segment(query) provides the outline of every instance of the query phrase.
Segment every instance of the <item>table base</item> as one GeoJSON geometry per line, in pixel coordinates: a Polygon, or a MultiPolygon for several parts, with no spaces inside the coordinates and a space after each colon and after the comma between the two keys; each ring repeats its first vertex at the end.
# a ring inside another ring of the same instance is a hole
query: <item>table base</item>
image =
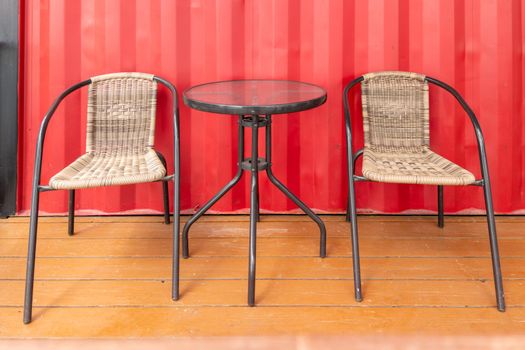
{"type": "Polygon", "coordinates": [[[183,229],[182,240],[182,252],[185,259],[189,257],[189,250],[188,235],[190,227],[196,221],[223,196],[234,186],[240,181],[244,171],[249,171],[251,175],[250,198],[250,224],[249,247],[249,267],[248,290],[248,306],[255,306],[255,284],[256,262],[256,237],[257,221],[259,221],[259,186],[258,171],[266,171],[269,180],[308,215],[313,220],[318,224],[320,231],[320,257],[324,258],[326,255],[326,229],[324,224],[320,218],[297,197],[286,188],[275,176],[272,171],[271,154],[271,115],[255,115],[247,116],[239,115],[238,140],[238,171],[234,178],[225,186],[187,221],[183,229]],[[266,128],[266,158],[259,158],[258,153],[258,130],[261,126],[266,128]],[[252,128],[252,149],[251,158],[244,159],[244,131],[245,127],[252,128]]]}

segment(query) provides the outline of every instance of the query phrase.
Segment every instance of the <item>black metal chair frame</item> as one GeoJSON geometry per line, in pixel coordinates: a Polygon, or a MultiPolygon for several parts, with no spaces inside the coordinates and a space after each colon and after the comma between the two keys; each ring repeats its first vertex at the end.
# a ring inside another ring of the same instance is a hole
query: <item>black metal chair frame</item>
{"type": "MultiPolygon", "coordinates": [[[[483,135],[478,121],[473,111],[459,93],[453,88],[447,84],[434,78],[426,77],[426,81],[442,88],[454,96],[468,116],[474,128],[476,137],[481,168],[482,178],[470,185],[483,187],[490,242],[492,263],[496,295],[497,307],[498,311],[505,311],[505,303],[499,254],[489,173],[486,152],[483,135]]],[[[355,182],[371,181],[363,176],[359,176],[354,174],[357,159],[363,154],[363,148],[354,153],[352,151],[352,135],[349,102],[349,91],[364,80],[363,75],[353,80],[345,87],[343,95],[343,100],[345,115],[348,171],[348,203],[346,219],[351,222],[351,231],[355,297],[356,301],[362,301],[362,297],[360,267],[357,220],[355,198],[355,182]]],[[[443,190],[443,185],[438,185],[437,198],[438,196],[438,227],[444,227],[443,190]]]]}
{"type": "MultiPolygon", "coordinates": [[[[39,200],[40,193],[56,190],[49,186],[40,184],[44,141],[48,125],[54,113],[62,101],[71,93],[92,83],[90,78],[74,85],[63,91],[53,103],[44,117],[39,131],[35,157],[32,194],[27,262],[25,296],[23,320],[25,324],[31,323],[32,317],[33,291],[36,248],[39,200]]],[[[172,290],[172,299],[176,301],[179,297],[179,242],[180,220],[180,160],[179,117],[178,98],[176,88],[168,81],[154,75],[153,80],[161,83],[170,90],[173,101],[173,108],[174,154],[174,174],[165,176],[161,179],[163,191],[164,217],[164,224],[170,224],[168,189],[168,181],[174,181],[173,212],[174,210],[173,237],[172,290]]],[[[74,214],[75,190],[68,190],[68,235],[74,235],[74,214]]],[[[157,153],[167,172],[167,164],[163,155],[158,152],[157,153]]]]}

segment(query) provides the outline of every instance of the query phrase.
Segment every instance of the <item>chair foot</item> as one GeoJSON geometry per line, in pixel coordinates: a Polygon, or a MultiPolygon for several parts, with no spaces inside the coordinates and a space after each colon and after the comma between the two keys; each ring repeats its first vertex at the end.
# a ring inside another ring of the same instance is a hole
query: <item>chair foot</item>
{"type": "Polygon", "coordinates": [[[74,234],[74,217],[75,197],[75,190],[69,190],[68,207],[68,235],[71,236],[74,234]]]}
{"type": "Polygon", "coordinates": [[[162,181],[163,194],[164,212],[164,222],[166,225],[170,224],[170,217],[169,206],[168,182],[166,181],[162,181]]]}
{"type": "Polygon", "coordinates": [[[345,219],[348,223],[349,222],[351,221],[350,206],[350,193],[348,196],[348,201],[346,210],[345,215],[345,219]]]}
{"type": "Polygon", "coordinates": [[[444,216],[443,193],[443,187],[442,185],[438,185],[438,227],[443,228],[444,226],[444,216]]]}
{"type": "Polygon", "coordinates": [[[355,300],[360,303],[363,299],[362,297],[361,286],[360,262],[359,251],[358,234],[357,219],[354,186],[353,179],[351,179],[350,185],[349,208],[351,227],[352,256],[353,264],[354,284],[355,300]]]}
{"type": "Polygon", "coordinates": [[[487,175],[483,177],[485,182],[483,186],[486,209],[487,220],[489,235],[489,239],[491,251],[491,255],[495,289],[497,306],[498,311],[503,312],[505,311],[505,305],[504,290],[503,286],[499,252],[495,221],[490,182],[487,175]]]}
{"type": "Polygon", "coordinates": [[[40,191],[36,186],[33,190],[30,220],[30,224],[28,249],[25,290],[23,320],[24,324],[30,323],[32,318],[33,292],[34,279],[37,233],[38,217],[39,197],[40,191]]]}

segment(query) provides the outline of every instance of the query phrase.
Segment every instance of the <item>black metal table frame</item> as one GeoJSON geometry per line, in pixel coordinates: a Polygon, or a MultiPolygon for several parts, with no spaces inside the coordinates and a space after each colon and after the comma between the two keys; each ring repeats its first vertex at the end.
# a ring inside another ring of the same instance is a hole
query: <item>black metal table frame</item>
{"type": "Polygon", "coordinates": [[[276,178],[272,171],[271,146],[271,134],[272,114],[252,114],[248,115],[239,115],[238,124],[238,171],[234,178],[194,214],[186,223],[183,229],[182,240],[182,254],[185,259],[189,257],[189,250],[188,235],[190,227],[225,194],[239,182],[245,170],[251,173],[250,206],[249,262],[248,295],[248,306],[255,306],[255,285],[256,263],[256,239],[257,221],[259,221],[259,185],[258,172],[265,170],[270,181],[290,199],[306,213],[310,218],[316,222],[320,230],[320,257],[324,258],[326,255],[326,229],[324,224],[320,218],[296,196],[288,190],[284,184],[276,178]],[[251,157],[244,158],[244,136],[245,128],[252,128],[252,150],[251,157]],[[262,127],[266,128],[265,138],[266,150],[265,158],[258,156],[258,129],[262,127]]]}

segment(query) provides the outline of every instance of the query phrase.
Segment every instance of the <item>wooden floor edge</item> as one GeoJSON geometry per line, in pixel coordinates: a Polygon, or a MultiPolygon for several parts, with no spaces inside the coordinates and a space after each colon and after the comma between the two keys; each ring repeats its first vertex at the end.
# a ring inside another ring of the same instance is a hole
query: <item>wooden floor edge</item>
{"type": "Polygon", "coordinates": [[[140,350],[147,348],[189,350],[212,349],[281,349],[292,350],[335,349],[348,349],[348,344],[352,344],[352,349],[359,350],[386,349],[390,350],[405,349],[422,350],[473,349],[482,350],[497,349],[502,350],[521,349],[525,348],[525,336],[508,335],[484,336],[448,336],[432,335],[428,336],[414,335],[387,335],[377,336],[343,336],[246,336],[224,337],[182,337],[156,338],[66,339],[62,338],[46,339],[0,339],[0,349],[8,349],[12,350],[52,348],[56,350],[75,348],[79,350],[96,348],[101,350],[112,349],[123,346],[127,349],[140,350]]]}

